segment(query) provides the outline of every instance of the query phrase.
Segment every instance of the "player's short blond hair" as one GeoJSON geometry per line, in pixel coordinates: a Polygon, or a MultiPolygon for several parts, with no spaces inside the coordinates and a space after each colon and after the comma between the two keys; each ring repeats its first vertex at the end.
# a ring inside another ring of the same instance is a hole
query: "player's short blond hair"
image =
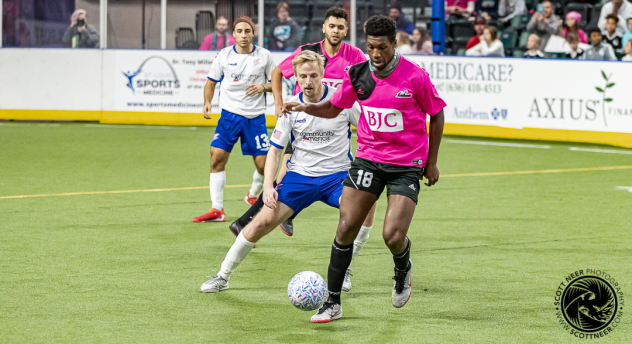
{"type": "Polygon", "coordinates": [[[320,55],[315,52],[311,51],[303,51],[294,57],[293,62],[292,60],[293,69],[295,76],[297,73],[297,68],[308,62],[316,62],[319,67],[321,76],[324,76],[324,58],[320,55]]]}

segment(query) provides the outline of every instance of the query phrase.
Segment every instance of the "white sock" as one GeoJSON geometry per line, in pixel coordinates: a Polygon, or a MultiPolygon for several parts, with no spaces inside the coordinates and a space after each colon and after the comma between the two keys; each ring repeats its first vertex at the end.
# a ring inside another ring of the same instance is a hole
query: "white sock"
{"type": "Polygon", "coordinates": [[[236,239],[235,242],[230,249],[221,265],[221,269],[218,275],[228,281],[231,275],[252,249],[255,243],[250,242],[243,237],[243,233],[240,233],[236,239]]]}
{"type": "Polygon", "coordinates": [[[223,172],[210,173],[210,180],[209,184],[210,190],[210,195],[212,203],[212,208],[222,211],[223,207],[223,191],[226,181],[226,175],[225,171],[221,171],[223,172]]]}
{"type": "Polygon", "coordinates": [[[261,192],[263,188],[263,186],[264,176],[260,174],[256,169],[253,174],[253,180],[249,193],[249,197],[258,197],[261,192]]]}
{"type": "Polygon", "coordinates": [[[373,226],[369,227],[362,226],[354,242],[354,248],[353,252],[352,259],[356,259],[369,237],[370,232],[373,226]]]}

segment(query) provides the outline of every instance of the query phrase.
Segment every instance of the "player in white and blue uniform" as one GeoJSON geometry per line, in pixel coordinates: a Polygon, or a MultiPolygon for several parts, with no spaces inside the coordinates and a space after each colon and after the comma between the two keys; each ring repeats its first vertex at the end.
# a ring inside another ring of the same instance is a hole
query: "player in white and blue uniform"
{"type": "MultiPolygon", "coordinates": [[[[357,125],[360,114],[359,106],[343,111],[335,118],[329,119],[317,118],[301,112],[295,112],[285,117],[279,117],[271,139],[271,146],[266,165],[263,199],[266,205],[240,233],[226,256],[219,273],[200,287],[203,292],[217,292],[227,289],[230,276],[250,251],[257,241],[270,232],[286,219],[296,217],[303,209],[318,201],[339,209],[339,200],[343,189],[342,183],[345,179],[353,158],[350,152],[351,146],[351,125],[357,125]],[[288,165],[288,172],[277,186],[273,187],[274,178],[286,143],[290,140],[294,150],[288,165]]],[[[335,90],[321,83],[323,76],[323,58],[313,51],[305,51],[295,57],[294,66],[297,78],[303,91],[294,97],[292,101],[313,103],[329,99],[335,90]]]]}
{"type": "Polygon", "coordinates": [[[221,50],[213,61],[205,88],[204,118],[210,119],[211,105],[216,84],[220,82],[219,102],[222,112],[211,145],[211,171],[209,184],[212,203],[212,208],[206,214],[194,218],[192,222],[225,222],[225,214],[223,207],[223,191],[226,181],[225,166],[234,145],[240,138],[242,154],[252,156],[256,167],[251,188],[245,199],[251,205],[255,202],[262,189],[264,167],[267,153],[270,148],[266,125],[265,108],[265,92],[271,92],[270,78],[275,66],[271,53],[267,50],[253,45],[254,23],[247,17],[238,17],[233,26],[233,34],[236,40],[236,44],[221,50]]]}

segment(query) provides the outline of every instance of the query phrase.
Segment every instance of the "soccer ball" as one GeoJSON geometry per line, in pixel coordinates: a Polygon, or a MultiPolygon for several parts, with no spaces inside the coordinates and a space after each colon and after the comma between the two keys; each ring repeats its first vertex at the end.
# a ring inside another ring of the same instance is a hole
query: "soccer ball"
{"type": "Polygon", "coordinates": [[[288,296],[292,304],[297,308],[304,311],[312,311],[321,308],[328,296],[327,286],[325,280],[317,273],[310,271],[305,271],[297,274],[293,277],[288,286],[288,296]]]}

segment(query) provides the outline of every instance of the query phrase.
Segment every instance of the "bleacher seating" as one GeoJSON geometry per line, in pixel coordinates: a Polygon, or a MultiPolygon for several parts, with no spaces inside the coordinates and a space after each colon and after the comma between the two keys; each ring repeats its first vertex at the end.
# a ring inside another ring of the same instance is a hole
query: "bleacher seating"
{"type": "Polygon", "coordinates": [[[200,44],[196,41],[194,32],[192,28],[185,28],[181,27],[176,30],[176,49],[182,49],[186,50],[199,49],[200,44]],[[197,49],[196,47],[197,44],[197,49]]]}

